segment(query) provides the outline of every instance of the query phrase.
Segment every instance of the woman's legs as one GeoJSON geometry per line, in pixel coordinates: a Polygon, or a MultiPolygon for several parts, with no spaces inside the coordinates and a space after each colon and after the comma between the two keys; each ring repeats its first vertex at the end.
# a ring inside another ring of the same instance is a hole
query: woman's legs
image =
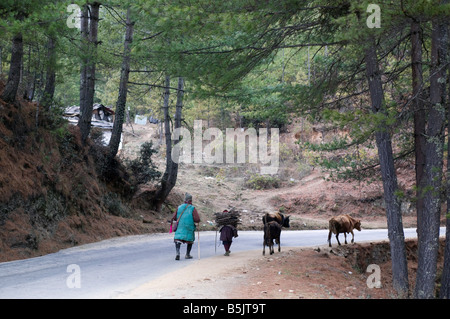
{"type": "Polygon", "coordinates": [[[232,242],[230,241],[223,241],[223,243],[225,250],[225,256],[229,256],[230,252],[230,250],[229,250],[231,246],[232,242]]]}
{"type": "Polygon", "coordinates": [[[180,252],[181,242],[175,242],[176,250],[176,255],[175,260],[179,260],[180,258],[180,252]]]}
{"type": "MultiPolygon", "coordinates": [[[[181,242],[177,241],[175,243],[176,251],[176,255],[175,260],[179,260],[180,258],[180,254],[181,242]]],[[[185,258],[187,259],[191,259],[193,258],[190,254],[193,244],[191,243],[187,243],[187,248],[185,258]]]]}
{"type": "Polygon", "coordinates": [[[191,259],[193,258],[190,254],[193,244],[192,243],[188,243],[187,245],[187,249],[185,258],[187,259],[191,259]]]}

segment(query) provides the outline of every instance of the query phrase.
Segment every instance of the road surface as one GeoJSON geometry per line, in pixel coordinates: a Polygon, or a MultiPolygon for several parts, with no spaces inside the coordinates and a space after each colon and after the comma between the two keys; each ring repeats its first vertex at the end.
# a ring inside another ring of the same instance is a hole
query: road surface
{"type": "MultiPolygon", "coordinates": [[[[182,244],[180,261],[175,260],[175,247],[173,241],[173,234],[166,233],[121,237],[62,250],[56,253],[29,259],[0,263],[0,298],[114,298],[163,275],[189,265],[194,260],[198,259],[198,237],[191,253],[195,259],[189,260],[184,259],[186,246],[182,244]]],[[[297,247],[322,245],[326,244],[328,230],[289,231],[285,229],[281,235],[282,247],[297,247]]],[[[257,249],[262,251],[263,231],[240,231],[231,248],[232,252],[253,250],[257,249]]],[[[218,254],[223,254],[223,246],[218,247],[215,253],[215,244],[216,232],[200,232],[200,254],[201,260],[218,254]]],[[[376,229],[364,230],[355,233],[355,242],[383,240],[388,238],[386,229],[376,229]]],[[[416,237],[415,228],[405,229],[405,238],[416,237]]],[[[441,228],[441,235],[445,233],[445,228],[441,228]]],[[[333,235],[332,244],[337,245],[333,235]]]]}

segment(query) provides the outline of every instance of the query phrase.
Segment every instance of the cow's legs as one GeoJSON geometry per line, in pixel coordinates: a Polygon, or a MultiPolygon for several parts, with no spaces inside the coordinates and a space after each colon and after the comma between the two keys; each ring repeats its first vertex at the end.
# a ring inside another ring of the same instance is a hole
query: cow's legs
{"type": "Polygon", "coordinates": [[[344,234],[345,242],[345,244],[347,244],[346,235],[345,231],[343,234],[344,234]]]}
{"type": "Polygon", "coordinates": [[[328,239],[329,247],[331,247],[331,241],[332,231],[330,230],[328,235],[328,239]]]}
{"type": "Polygon", "coordinates": [[[278,245],[278,252],[282,252],[281,251],[280,239],[276,240],[276,241],[278,245]]]}
{"type": "Polygon", "coordinates": [[[352,237],[351,243],[354,243],[354,235],[353,230],[351,231],[352,237]]]}
{"type": "Polygon", "coordinates": [[[339,246],[340,244],[341,246],[341,244],[338,237],[339,235],[339,233],[336,234],[336,238],[339,246]]]}

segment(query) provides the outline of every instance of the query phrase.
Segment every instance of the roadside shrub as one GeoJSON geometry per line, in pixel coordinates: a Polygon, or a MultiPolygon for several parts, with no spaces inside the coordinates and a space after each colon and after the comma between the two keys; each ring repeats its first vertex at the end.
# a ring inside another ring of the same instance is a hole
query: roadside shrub
{"type": "Polygon", "coordinates": [[[124,160],[127,168],[135,179],[137,184],[144,184],[150,181],[152,181],[160,177],[161,173],[157,170],[152,160],[152,155],[158,152],[153,148],[153,141],[142,143],[139,155],[136,159],[132,160],[124,160]]]}
{"type": "Polygon", "coordinates": [[[265,189],[278,188],[281,186],[281,182],[279,178],[275,176],[269,175],[265,175],[255,174],[245,181],[245,187],[257,190],[265,189]]]}
{"type": "Polygon", "coordinates": [[[126,217],[128,216],[128,212],[126,208],[123,204],[120,198],[117,194],[112,192],[107,192],[109,193],[104,194],[102,199],[105,207],[109,213],[115,216],[126,217]]]}
{"type": "Polygon", "coordinates": [[[56,221],[66,215],[66,211],[65,200],[58,194],[54,192],[49,191],[47,195],[38,197],[35,201],[32,206],[37,212],[40,216],[44,217],[48,221],[56,221]]]}

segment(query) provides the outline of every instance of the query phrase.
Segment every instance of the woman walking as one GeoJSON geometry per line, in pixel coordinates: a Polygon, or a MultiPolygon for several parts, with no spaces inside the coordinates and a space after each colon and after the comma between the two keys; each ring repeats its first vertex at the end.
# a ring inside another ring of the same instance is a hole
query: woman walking
{"type": "MultiPolygon", "coordinates": [[[[220,240],[222,241],[225,251],[224,257],[225,256],[229,256],[231,252],[230,249],[232,242],[232,241],[234,237],[238,237],[238,232],[236,227],[230,223],[223,226],[220,230],[220,240]]],[[[223,213],[228,213],[228,210],[224,210],[223,213]]]]}
{"type": "Polygon", "coordinates": [[[196,227],[195,223],[199,223],[200,219],[199,215],[196,209],[192,204],[192,195],[186,192],[185,197],[185,202],[179,206],[177,210],[172,217],[172,221],[177,221],[177,228],[175,232],[174,240],[176,249],[176,255],[175,259],[178,260],[180,259],[180,252],[181,244],[187,244],[185,259],[191,259],[192,257],[190,254],[195,237],[195,233],[196,227]]]}

